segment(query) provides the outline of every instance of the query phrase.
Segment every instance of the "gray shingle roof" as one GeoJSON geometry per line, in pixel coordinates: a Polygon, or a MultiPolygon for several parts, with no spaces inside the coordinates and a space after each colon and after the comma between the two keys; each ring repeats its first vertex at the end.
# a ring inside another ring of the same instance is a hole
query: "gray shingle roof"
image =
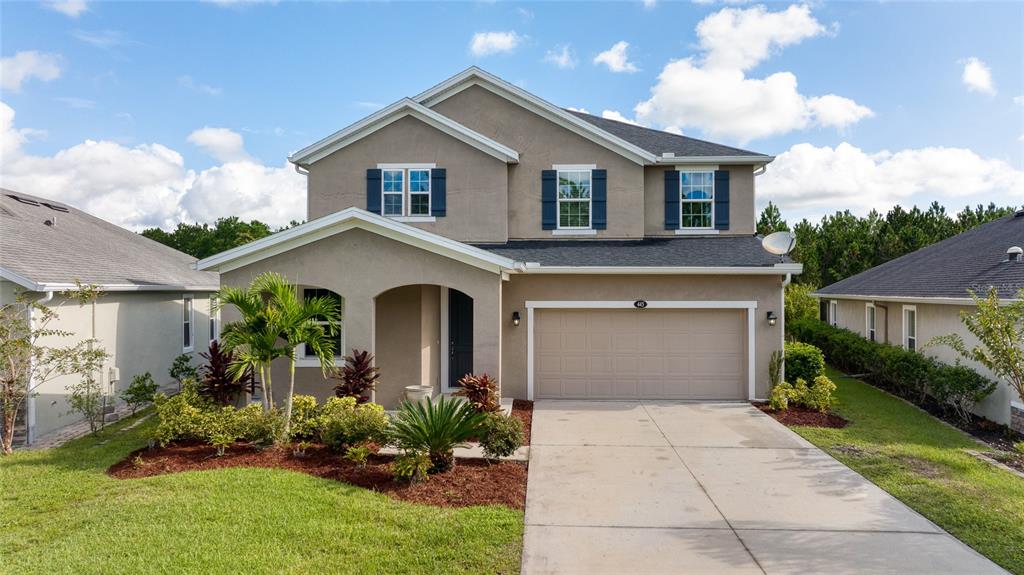
{"type": "Polygon", "coordinates": [[[696,237],[662,238],[650,237],[638,240],[515,240],[502,244],[475,244],[479,247],[520,262],[538,263],[544,266],[624,267],[635,266],[660,267],[724,267],[771,266],[780,262],[779,257],[762,250],[760,238],[753,236],[701,236],[696,237]]]}
{"type": "Polygon", "coordinates": [[[0,188],[0,266],[39,284],[68,284],[77,279],[86,284],[138,286],[165,286],[176,289],[218,286],[218,274],[193,270],[191,266],[195,258],[62,203],[0,188]],[[13,199],[12,195],[40,203],[46,203],[59,207],[59,211],[43,205],[32,205],[13,199]],[[54,225],[46,225],[46,220],[52,220],[54,225]]]}
{"type": "Polygon", "coordinates": [[[924,298],[967,298],[969,289],[980,293],[985,292],[992,286],[997,286],[1001,298],[1014,298],[1019,289],[1024,288],[1024,262],[1008,262],[1006,251],[1012,246],[1024,246],[1024,217],[1011,215],[979,226],[960,234],[885,263],[820,289],[818,293],[825,295],[882,296],[924,298]]]}
{"type": "Polygon", "coordinates": [[[656,130],[567,109],[573,115],[641,148],[659,156],[667,152],[673,153],[679,157],[698,157],[707,156],[711,157],[732,156],[763,156],[766,161],[771,158],[767,155],[662,131],[656,130]]]}

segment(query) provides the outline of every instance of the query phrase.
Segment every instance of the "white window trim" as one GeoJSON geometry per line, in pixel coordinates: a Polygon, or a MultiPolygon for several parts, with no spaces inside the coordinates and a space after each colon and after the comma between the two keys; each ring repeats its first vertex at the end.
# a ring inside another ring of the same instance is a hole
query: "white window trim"
{"type": "Polygon", "coordinates": [[[867,302],[865,305],[865,337],[871,341],[877,341],[877,314],[875,305],[871,302],[867,302]],[[872,323],[874,323],[874,327],[872,327],[872,323]]]}
{"type": "Polygon", "coordinates": [[[715,184],[714,170],[687,168],[689,169],[679,171],[679,231],[705,233],[713,230],[717,232],[715,225],[715,184]],[[683,194],[683,185],[682,180],[684,174],[705,173],[711,172],[711,189],[712,191],[710,199],[684,199],[683,194]],[[683,205],[687,203],[706,203],[710,205],[710,225],[705,227],[683,227],[683,205]]]}
{"type": "Polygon", "coordinates": [[[398,222],[411,223],[427,223],[436,222],[436,216],[387,216],[398,222]]]}
{"type": "Polygon", "coordinates": [[[220,309],[214,310],[213,300],[211,297],[210,304],[210,313],[209,317],[210,321],[208,322],[210,327],[209,340],[209,344],[219,340],[221,324],[220,313],[220,309]]]}
{"type": "Polygon", "coordinates": [[[919,351],[918,341],[919,342],[917,315],[916,316],[917,310],[916,305],[903,305],[901,314],[902,316],[902,341],[904,349],[910,349],[909,345],[908,326],[907,318],[908,316],[907,312],[912,310],[914,319],[913,323],[914,331],[914,351],[919,351]]]}
{"type": "Polygon", "coordinates": [[[553,235],[595,235],[596,231],[593,227],[593,184],[592,171],[598,168],[596,164],[557,164],[552,166],[552,169],[556,171],[556,230],[553,231],[553,235]],[[563,227],[561,224],[560,212],[561,213],[560,207],[563,202],[569,202],[580,203],[582,199],[563,199],[559,197],[558,183],[559,181],[559,173],[573,171],[591,171],[591,196],[587,199],[588,211],[588,221],[589,225],[585,227],[563,227]],[[572,232],[584,232],[577,234],[572,232]]]}
{"type": "Polygon", "coordinates": [[[838,300],[829,300],[828,305],[828,324],[834,327],[838,327],[838,300]]]}
{"type": "MultiPolygon", "coordinates": [[[[340,354],[333,362],[335,367],[340,367],[344,365],[345,348],[346,338],[344,316],[344,309],[345,301],[343,297],[341,298],[342,316],[342,320],[339,327],[340,332],[339,337],[340,354]]],[[[305,355],[305,344],[299,344],[296,348],[296,367],[315,367],[319,368],[321,365],[318,358],[305,355]]],[[[304,293],[305,289],[319,289],[311,287],[302,287],[302,297],[305,297],[304,293]]],[[[324,325],[328,322],[318,322],[324,325]]]]}
{"type": "Polygon", "coordinates": [[[195,319],[194,296],[191,294],[185,294],[182,296],[183,314],[181,318],[182,325],[185,323],[184,312],[186,307],[188,308],[189,345],[185,345],[184,338],[184,332],[182,332],[183,339],[182,344],[183,353],[192,352],[195,348],[195,319]],[[186,306],[186,301],[190,302],[186,306]]]}
{"type": "Polygon", "coordinates": [[[383,173],[382,177],[382,187],[381,214],[396,221],[408,223],[425,223],[436,222],[436,217],[432,215],[432,175],[430,171],[436,168],[436,163],[378,163],[377,168],[383,171],[402,171],[403,177],[401,215],[384,215],[384,204],[383,197],[385,193],[396,194],[396,192],[383,192],[383,173]],[[428,170],[428,190],[424,192],[414,192],[418,194],[426,194],[428,199],[427,215],[411,215],[412,200],[410,170],[428,170]]]}
{"type": "Polygon", "coordinates": [[[697,228],[682,228],[674,230],[675,235],[681,235],[685,236],[690,235],[696,236],[713,235],[718,235],[721,231],[717,229],[697,228]]]}
{"type": "MultiPolygon", "coordinates": [[[[645,310],[638,310],[638,314],[648,310],[663,309],[747,309],[747,362],[748,400],[756,400],[754,364],[755,365],[755,331],[757,301],[694,301],[660,300],[658,301],[648,301],[645,310]]],[[[535,332],[535,309],[635,309],[635,301],[577,301],[573,300],[563,301],[535,301],[527,300],[525,304],[527,311],[527,389],[528,400],[534,400],[535,332]]]]}

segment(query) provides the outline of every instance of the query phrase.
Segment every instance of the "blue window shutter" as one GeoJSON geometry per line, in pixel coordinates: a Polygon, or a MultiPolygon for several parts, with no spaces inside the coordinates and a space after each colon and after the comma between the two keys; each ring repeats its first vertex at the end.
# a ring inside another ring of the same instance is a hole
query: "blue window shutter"
{"type": "Polygon", "coordinates": [[[442,168],[433,168],[431,172],[431,215],[437,217],[441,217],[446,215],[446,169],[442,168]]]}
{"type": "Polygon", "coordinates": [[[666,170],[664,176],[665,230],[671,230],[678,229],[680,225],[680,175],[678,171],[672,170],[666,170]]]}
{"type": "Polygon", "coordinates": [[[378,214],[382,213],[382,169],[367,169],[367,174],[366,178],[367,184],[367,211],[378,214]]]}
{"type": "Polygon", "coordinates": [[[607,174],[605,169],[596,169],[592,171],[591,195],[592,207],[592,225],[593,229],[604,230],[607,226],[607,211],[606,207],[607,199],[607,174]]]}
{"type": "Polygon", "coordinates": [[[729,230],[729,194],[730,190],[729,181],[729,171],[725,170],[716,170],[714,174],[714,226],[716,230],[729,230]]]}
{"type": "Polygon", "coordinates": [[[547,230],[552,230],[557,228],[557,172],[554,170],[542,170],[542,229],[547,230]]]}

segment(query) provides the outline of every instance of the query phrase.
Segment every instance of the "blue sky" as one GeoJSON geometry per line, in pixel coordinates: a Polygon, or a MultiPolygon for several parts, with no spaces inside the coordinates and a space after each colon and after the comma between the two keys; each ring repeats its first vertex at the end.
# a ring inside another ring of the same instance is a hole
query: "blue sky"
{"type": "Polygon", "coordinates": [[[19,140],[0,169],[2,184],[76,203],[132,227],[233,214],[282,222],[292,218],[300,183],[283,169],[286,155],[402,96],[411,96],[474,63],[555,103],[600,114],[609,110],[659,129],[674,126],[687,134],[781,156],[759,183],[761,201],[778,200],[790,220],[846,207],[855,211],[939,200],[955,210],[968,201],[1024,204],[1024,7],[1017,3],[816,3],[812,4],[578,3],[280,3],[76,2],[69,4],[3,3],[0,54],[4,59],[2,101],[15,115],[4,128],[19,140]],[[737,80],[736,89],[719,96],[700,94],[715,60],[733,62],[716,70],[737,80]],[[629,43],[617,68],[593,60],[620,42],[629,43]],[[474,34],[495,33],[489,54],[471,50],[474,34]],[[795,77],[796,88],[766,88],[757,82],[780,73],[776,80],[795,77]],[[240,194],[237,213],[215,205],[224,192],[240,194]],[[278,182],[290,200],[268,199],[267,182],[278,182]],[[192,134],[204,127],[224,129],[205,138],[192,134]],[[935,175],[952,164],[964,173],[935,175]],[[668,69],[670,61],[689,59],[690,65],[668,69]],[[653,111],[637,112],[638,103],[653,102],[653,111]],[[558,67],[548,53],[568,55],[558,67]],[[108,162],[113,175],[94,166],[108,162]],[[84,149],[86,140],[104,144],[84,149]],[[777,96],[787,102],[764,103],[777,96]]]}

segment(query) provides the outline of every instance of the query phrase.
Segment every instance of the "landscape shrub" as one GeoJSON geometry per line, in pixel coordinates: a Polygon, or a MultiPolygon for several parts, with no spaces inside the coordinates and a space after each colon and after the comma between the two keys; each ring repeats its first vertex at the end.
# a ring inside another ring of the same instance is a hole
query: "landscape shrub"
{"type": "Polygon", "coordinates": [[[785,378],[789,381],[796,381],[801,378],[807,381],[812,381],[817,377],[825,373],[825,362],[822,350],[808,343],[796,342],[785,342],[785,378]]]}
{"type": "Polygon", "coordinates": [[[392,425],[391,438],[398,447],[405,450],[425,453],[430,457],[431,467],[428,473],[437,473],[449,470],[454,463],[454,448],[464,446],[467,440],[479,434],[481,424],[487,416],[477,412],[471,404],[461,399],[453,399],[441,396],[435,400],[429,398],[424,402],[403,402],[392,425]]]}
{"type": "MultiPolygon", "coordinates": [[[[868,381],[899,396],[919,404],[929,397],[949,413],[965,421],[969,420],[971,408],[995,391],[998,384],[965,366],[945,364],[918,352],[887,344],[871,341],[852,331],[832,326],[818,320],[797,320],[786,325],[787,335],[800,341],[812,344],[820,348],[834,366],[848,373],[864,374],[868,381]]],[[[789,376],[789,360],[787,356],[787,376],[789,376]]]]}
{"type": "Polygon", "coordinates": [[[191,364],[191,354],[181,354],[175,358],[169,370],[169,376],[178,382],[179,387],[183,387],[185,380],[196,380],[198,376],[198,369],[191,364]]]}
{"type": "Polygon", "coordinates": [[[366,394],[374,389],[379,376],[379,369],[373,365],[374,356],[367,351],[361,351],[353,349],[352,355],[344,357],[344,365],[333,374],[332,378],[340,382],[333,387],[336,397],[354,397],[358,403],[366,403],[369,399],[366,394]]]}
{"type": "Polygon", "coordinates": [[[229,445],[235,441],[240,440],[262,445],[270,444],[283,428],[283,418],[277,410],[265,412],[260,405],[254,404],[238,409],[228,406],[220,406],[208,398],[200,395],[195,380],[185,379],[181,392],[171,397],[158,394],[155,399],[158,423],[152,438],[162,446],[181,441],[202,441],[215,446],[222,453],[221,447],[229,445]]]}
{"type": "Polygon", "coordinates": [[[789,402],[795,398],[795,389],[789,382],[781,382],[772,387],[769,398],[769,408],[775,411],[786,410],[789,406],[789,402]]]}
{"type": "Polygon", "coordinates": [[[150,372],[147,372],[133,376],[131,384],[121,393],[121,397],[128,405],[133,415],[135,414],[138,408],[153,401],[159,386],[154,380],[150,372]]]}
{"type": "Polygon", "coordinates": [[[339,452],[369,443],[387,443],[390,421],[382,406],[370,403],[357,404],[354,397],[333,398],[325,404],[321,411],[321,441],[339,452]]]}
{"type": "Polygon", "coordinates": [[[365,467],[368,458],[370,454],[370,449],[364,446],[352,447],[348,449],[344,455],[345,459],[353,462],[360,468],[365,467]]]}
{"type": "Polygon", "coordinates": [[[478,440],[486,458],[495,459],[512,456],[518,448],[522,445],[525,438],[523,423],[517,418],[508,416],[500,412],[490,412],[480,425],[478,440]]]}
{"type": "Polygon", "coordinates": [[[424,453],[416,451],[410,451],[397,456],[393,461],[391,465],[391,471],[396,481],[407,481],[413,483],[427,480],[429,471],[432,465],[430,457],[424,453]]]}
{"type": "Polygon", "coordinates": [[[204,426],[206,413],[212,405],[198,394],[195,380],[186,379],[182,384],[182,390],[177,394],[168,398],[165,394],[157,394],[154,399],[158,420],[158,424],[153,433],[153,439],[163,446],[177,441],[190,440],[205,440],[204,426]]]}
{"type": "Polygon", "coordinates": [[[467,374],[458,381],[459,389],[453,395],[465,398],[478,413],[491,413],[500,410],[500,402],[498,394],[496,381],[486,374],[479,376],[472,374],[467,374]]]}
{"type": "Polygon", "coordinates": [[[834,399],[833,395],[836,389],[836,385],[826,375],[821,375],[816,377],[811,385],[797,401],[808,408],[821,412],[826,412],[830,411],[834,404],[834,399]]]}
{"type": "Polygon", "coordinates": [[[233,404],[238,398],[250,388],[253,380],[253,372],[251,367],[247,368],[237,380],[232,374],[230,370],[231,365],[238,359],[235,351],[224,348],[218,341],[214,339],[210,344],[208,351],[200,354],[208,362],[199,368],[202,377],[199,381],[199,393],[210,398],[223,405],[233,404]]]}
{"type": "Polygon", "coordinates": [[[302,440],[319,439],[323,421],[320,416],[320,412],[315,397],[307,395],[294,395],[292,401],[292,407],[290,433],[292,440],[302,440]]]}

